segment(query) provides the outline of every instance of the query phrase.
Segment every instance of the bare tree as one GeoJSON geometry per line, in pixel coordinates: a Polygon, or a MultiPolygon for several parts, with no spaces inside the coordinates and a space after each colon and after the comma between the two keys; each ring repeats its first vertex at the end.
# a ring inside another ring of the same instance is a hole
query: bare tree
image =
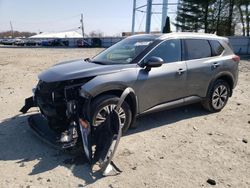
{"type": "Polygon", "coordinates": [[[104,33],[102,31],[98,30],[96,31],[91,31],[89,34],[90,37],[103,37],[104,35],[104,33]]]}
{"type": "Polygon", "coordinates": [[[246,33],[247,31],[246,35],[249,36],[250,27],[250,23],[248,22],[250,22],[249,15],[250,17],[249,12],[249,0],[246,0],[245,3],[245,7],[246,11],[245,9],[246,21],[246,33]]]}
{"type": "Polygon", "coordinates": [[[245,32],[246,28],[245,30],[245,24],[243,12],[241,5],[242,4],[237,4],[237,7],[239,11],[241,24],[242,24],[242,32],[244,37],[246,34],[246,30],[245,32]]]}
{"type": "Polygon", "coordinates": [[[11,36],[18,37],[24,37],[26,38],[37,34],[33,32],[26,32],[12,31],[2,31],[4,32],[0,32],[0,38],[7,38],[11,36]]]}
{"type": "Polygon", "coordinates": [[[221,11],[222,7],[221,9],[222,5],[222,0],[219,0],[218,14],[217,17],[216,29],[216,33],[218,33],[219,29],[219,26],[221,14],[221,11]]]}

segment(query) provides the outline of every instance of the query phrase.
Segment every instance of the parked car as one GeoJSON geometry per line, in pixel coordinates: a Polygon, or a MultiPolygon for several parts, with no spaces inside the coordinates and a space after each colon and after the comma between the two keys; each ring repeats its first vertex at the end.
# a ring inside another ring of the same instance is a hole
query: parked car
{"type": "Polygon", "coordinates": [[[49,123],[51,129],[64,135],[70,134],[68,130],[72,121],[76,124],[79,122],[77,118],[85,116],[89,113],[89,118],[90,123],[94,130],[104,122],[108,114],[114,109],[121,94],[128,86],[132,90],[125,100],[119,111],[119,117],[124,132],[134,123],[136,116],[192,103],[201,103],[209,112],[219,112],[224,108],[232,94],[238,79],[238,66],[240,59],[237,55],[235,55],[229,45],[228,39],[210,34],[186,33],[172,33],[161,35],[137,35],[129,37],[117,43],[91,59],[80,60],[63,62],[54,66],[43,72],[39,76],[39,81],[34,90],[34,96],[30,98],[25,110],[21,110],[25,113],[29,107],[38,106],[40,111],[49,123]],[[89,101],[90,108],[89,112],[84,111],[83,105],[85,101],[89,101]],[[76,115],[74,120],[69,114],[73,110],[76,115]]]}
{"type": "Polygon", "coordinates": [[[83,39],[79,39],[78,41],[77,39],[77,47],[92,47],[92,46],[88,41],[83,39]]]}
{"type": "Polygon", "coordinates": [[[16,40],[14,39],[4,39],[0,42],[4,45],[14,45],[14,44],[16,40]]]}
{"type": "Polygon", "coordinates": [[[14,44],[18,46],[24,46],[26,42],[25,40],[21,39],[16,39],[14,44]]]}
{"type": "Polygon", "coordinates": [[[25,44],[23,45],[28,46],[40,46],[41,45],[41,41],[32,39],[27,39],[26,41],[25,39],[25,44]]]}
{"type": "Polygon", "coordinates": [[[65,39],[50,39],[48,40],[43,40],[41,43],[42,46],[52,47],[63,46],[69,46],[69,41],[65,39]]]}

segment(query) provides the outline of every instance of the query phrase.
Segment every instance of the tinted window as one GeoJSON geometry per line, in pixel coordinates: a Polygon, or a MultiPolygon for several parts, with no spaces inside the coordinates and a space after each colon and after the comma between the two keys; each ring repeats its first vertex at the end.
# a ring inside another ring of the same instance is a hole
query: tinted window
{"type": "Polygon", "coordinates": [[[223,46],[217,41],[213,40],[208,41],[210,42],[213,52],[213,56],[217,56],[221,54],[224,50],[223,46]]]}
{"type": "Polygon", "coordinates": [[[187,60],[197,59],[209,57],[211,56],[211,48],[207,40],[197,39],[185,39],[185,49],[186,53],[185,58],[187,60]]]}
{"type": "Polygon", "coordinates": [[[181,61],[181,44],[180,40],[175,39],[173,40],[168,40],[164,42],[163,42],[158,46],[151,52],[150,51],[149,55],[146,57],[149,58],[153,56],[159,57],[163,59],[164,61],[164,62],[168,63],[172,62],[181,61]]]}

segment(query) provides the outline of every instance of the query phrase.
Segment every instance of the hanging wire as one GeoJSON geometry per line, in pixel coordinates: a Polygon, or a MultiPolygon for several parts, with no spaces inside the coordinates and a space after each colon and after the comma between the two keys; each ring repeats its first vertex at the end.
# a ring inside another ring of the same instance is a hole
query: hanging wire
{"type": "Polygon", "coordinates": [[[143,21],[145,17],[145,12],[142,17],[142,19],[138,29],[138,31],[140,31],[143,21]]]}
{"type": "Polygon", "coordinates": [[[61,28],[57,26],[57,28],[52,32],[60,32],[75,31],[79,30],[79,26],[76,26],[79,24],[80,14],[76,14],[78,15],[74,15],[58,19],[48,21],[34,22],[30,22],[14,21],[15,28],[18,30],[22,30],[26,28],[28,26],[26,25],[31,25],[34,30],[38,30],[40,31],[39,27],[42,25],[51,24],[52,26],[50,30],[52,30],[54,24],[51,23],[59,23],[63,21],[65,26],[61,28]],[[68,22],[65,20],[71,20],[73,21],[68,22]],[[78,20],[74,20],[72,19],[78,18],[78,20]],[[71,29],[68,29],[69,28],[71,29]]]}
{"type": "MultiPolygon", "coordinates": [[[[155,21],[156,22],[158,22],[156,23],[160,25],[161,23],[160,19],[158,19],[160,18],[156,16],[159,14],[155,15],[157,14],[152,14],[152,16],[155,21]]],[[[155,12],[153,8],[152,11],[153,12],[155,12]]]]}
{"type": "Polygon", "coordinates": [[[15,20],[14,23],[21,24],[30,24],[35,25],[40,24],[38,25],[43,24],[47,24],[51,23],[64,22],[66,20],[72,20],[74,18],[78,18],[76,17],[80,18],[80,14],[78,14],[76,15],[67,17],[53,20],[47,21],[33,22],[26,22],[15,20]]]}

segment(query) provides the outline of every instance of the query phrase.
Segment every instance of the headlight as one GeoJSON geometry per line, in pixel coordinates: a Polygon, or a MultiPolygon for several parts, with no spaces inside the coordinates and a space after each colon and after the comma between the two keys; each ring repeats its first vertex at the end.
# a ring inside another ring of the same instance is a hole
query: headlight
{"type": "Polygon", "coordinates": [[[91,96],[82,86],[79,91],[79,95],[84,98],[89,98],[91,96]]]}

